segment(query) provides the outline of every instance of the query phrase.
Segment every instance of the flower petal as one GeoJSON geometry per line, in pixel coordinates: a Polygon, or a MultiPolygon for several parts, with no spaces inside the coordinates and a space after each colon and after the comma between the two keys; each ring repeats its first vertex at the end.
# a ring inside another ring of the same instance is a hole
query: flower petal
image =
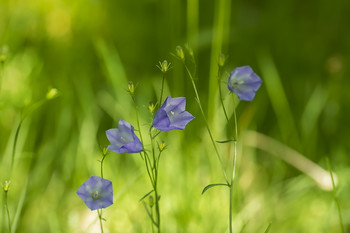
{"type": "Polygon", "coordinates": [[[77,192],[78,196],[84,201],[88,208],[92,210],[98,209],[105,208],[113,204],[113,191],[112,182],[106,179],[96,176],[92,176],[85,182],[81,185],[77,192]],[[98,192],[99,194],[98,198],[92,198],[92,196],[94,192],[98,192]]]}
{"type": "Polygon", "coordinates": [[[231,72],[228,82],[228,87],[230,91],[235,93],[241,100],[251,101],[254,99],[256,91],[258,90],[261,85],[262,81],[259,76],[254,73],[250,66],[244,66],[242,67],[238,67],[231,72]]]}

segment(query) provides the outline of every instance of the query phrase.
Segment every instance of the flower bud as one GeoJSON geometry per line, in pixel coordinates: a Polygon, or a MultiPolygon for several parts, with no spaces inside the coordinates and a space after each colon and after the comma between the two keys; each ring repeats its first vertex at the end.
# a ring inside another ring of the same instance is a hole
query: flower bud
{"type": "Polygon", "coordinates": [[[104,147],[102,153],[103,151],[103,155],[107,155],[108,151],[108,147],[106,146],[104,147]]]}
{"type": "Polygon", "coordinates": [[[218,61],[218,65],[221,67],[223,67],[225,64],[226,60],[226,56],[224,54],[220,53],[218,61]]]}
{"type": "Polygon", "coordinates": [[[129,91],[131,95],[134,95],[135,89],[134,85],[132,81],[129,81],[128,84],[128,91],[129,91]]]}
{"type": "Polygon", "coordinates": [[[153,102],[150,102],[148,108],[151,114],[153,115],[156,107],[153,102]]]}
{"type": "Polygon", "coordinates": [[[8,191],[10,182],[6,180],[6,181],[3,182],[3,189],[6,194],[8,191]]]}
{"type": "Polygon", "coordinates": [[[176,49],[176,54],[180,59],[184,61],[185,60],[185,56],[183,50],[181,46],[177,46],[176,49]]]}
{"type": "Polygon", "coordinates": [[[167,60],[165,60],[162,62],[159,61],[159,66],[157,65],[158,68],[164,73],[166,73],[170,68],[171,63],[168,63],[167,60]]]}
{"type": "Polygon", "coordinates": [[[49,89],[49,90],[46,95],[47,100],[48,99],[52,99],[58,96],[59,93],[57,89],[56,88],[53,88],[49,89]]]}
{"type": "Polygon", "coordinates": [[[149,200],[149,206],[151,209],[154,205],[154,199],[152,195],[150,195],[149,198],[148,202],[149,200]]]}
{"type": "Polygon", "coordinates": [[[4,63],[6,61],[7,57],[8,49],[7,45],[4,45],[0,47],[0,63],[4,63]]]}
{"type": "Polygon", "coordinates": [[[162,142],[158,144],[159,151],[162,152],[166,147],[166,145],[164,141],[162,141],[162,142]]]}

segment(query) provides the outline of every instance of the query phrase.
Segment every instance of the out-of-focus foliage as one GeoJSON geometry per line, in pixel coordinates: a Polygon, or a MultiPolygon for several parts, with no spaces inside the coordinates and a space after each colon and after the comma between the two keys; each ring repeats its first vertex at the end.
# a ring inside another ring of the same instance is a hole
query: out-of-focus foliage
{"type": "MultiPolygon", "coordinates": [[[[159,189],[163,232],[227,232],[227,193],[224,186],[210,189],[201,197],[201,191],[207,184],[223,182],[223,178],[188,78],[180,61],[171,55],[178,44],[184,48],[186,61],[196,76],[200,97],[217,140],[226,140],[232,133],[231,129],[225,130],[225,121],[217,100],[216,71],[219,52],[228,55],[222,80],[227,80],[229,72],[238,66],[250,65],[264,81],[252,103],[240,103],[237,109],[239,124],[238,174],[235,191],[234,232],[263,232],[272,221],[270,232],[339,232],[339,223],[331,193],[320,188],[309,176],[277,157],[256,147],[251,138],[244,136],[247,130],[260,132],[295,150],[321,167],[326,168],[325,157],[329,156],[338,180],[338,190],[345,226],[349,229],[350,220],[349,183],[349,108],[350,2],[346,0],[324,1],[267,0],[263,1],[133,0],[128,1],[94,0],[30,0],[0,0],[0,182],[9,179],[14,138],[22,115],[45,98],[50,87],[57,88],[59,96],[44,103],[24,119],[19,133],[14,166],[8,193],[9,210],[17,232],[98,232],[98,216],[86,207],[76,194],[77,189],[88,177],[99,174],[100,147],[109,145],[104,131],[117,126],[119,119],[123,119],[135,125],[136,121],[133,105],[127,91],[129,79],[136,84],[135,94],[141,113],[141,125],[145,131],[152,120],[147,108],[150,100],[155,101],[160,92],[162,72],[155,66],[165,59],[172,64],[166,75],[165,96],[187,96],[187,110],[196,117],[183,131],[173,132],[162,135],[167,145],[160,167],[159,189]],[[192,51],[196,64],[191,60],[192,51]]],[[[140,157],[134,153],[121,155],[111,152],[105,160],[105,177],[113,182],[115,204],[103,211],[106,232],[152,232],[149,220],[139,199],[151,189],[140,157]]],[[[0,232],[8,232],[3,198],[1,198],[0,232]]],[[[226,144],[218,146],[228,163],[230,147],[226,144]]],[[[224,101],[228,106],[233,104],[230,97],[224,101]]]]}

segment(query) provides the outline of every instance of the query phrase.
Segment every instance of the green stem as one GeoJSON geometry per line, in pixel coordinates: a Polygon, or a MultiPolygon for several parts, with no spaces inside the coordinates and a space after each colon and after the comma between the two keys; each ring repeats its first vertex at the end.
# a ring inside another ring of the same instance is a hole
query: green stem
{"type": "Polygon", "coordinates": [[[153,187],[155,194],[155,204],[156,214],[156,218],[158,233],[160,233],[161,232],[160,227],[160,213],[159,204],[157,183],[158,181],[158,165],[157,161],[158,159],[156,158],[154,146],[154,138],[152,135],[152,130],[153,126],[152,125],[149,131],[149,135],[151,140],[152,152],[153,164],[153,168],[152,166],[154,173],[153,187]]]}
{"type": "Polygon", "coordinates": [[[218,159],[220,163],[224,176],[225,179],[227,184],[229,184],[225,169],[224,168],[222,160],[220,154],[218,150],[214,139],[211,131],[207,120],[203,109],[201,104],[196,86],[196,85],[193,78],[191,73],[188,68],[184,61],[183,63],[185,68],[191,80],[192,85],[194,90],[197,102],[201,112],[203,118],[205,122],[206,126],[208,132],[214,148],[218,159]]]}
{"type": "Polygon", "coordinates": [[[10,214],[8,206],[8,204],[7,191],[5,191],[5,206],[7,213],[8,218],[8,222],[9,232],[11,233],[11,225],[10,214]]]}
{"type": "Polygon", "coordinates": [[[162,100],[164,88],[165,77],[165,73],[163,73],[162,78],[162,83],[160,96],[159,103],[158,107],[160,107],[162,103],[162,100]]]}
{"type": "Polygon", "coordinates": [[[14,166],[14,162],[16,150],[17,143],[20,130],[23,122],[23,117],[20,121],[20,122],[16,130],[13,146],[12,151],[11,163],[10,172],[10,178],[12,175],[13,168],[14,166]]]}
{"type": "Polygon", "coordinates": [[[234,125],[234,148],[233,165],[232,174],[230,186],[230,194],[229,217],[229,232],[232,233],[232,214],[233,196],[233,188],[235,177],[236,164],[237,156],[237,141],[238,133],[236,109],[236,107],[234,99],[233,100],[234,109],[233,107],[234,125]]]}
{"type": "Polygon", "coordinates": [[[334,179],[333,174],[330,163],[328,156],[327,158],[326,158],[329,171],[331,178],[333,190],[333,197],[336,203],[338,213],[339,221],[341,229],[341,232],[343,233],[345,232],[344,227],[343,221],[342,218],[341,210],[338,198],[337,196],[335,183],[334,179]]]}
{"type": "Polygon", "coordinates": [[[228,124],[229,120],[227,112],[224,105],[222,92],[221,87],[221,66],[219,66],[218,71],[217,77],[218,81],[218,85],[220,98],[220,101],[224,114],[228,124]]]}
{"type": "Polygon", "coordinates": [[[134,97],[134,95],[131,95],[134,105],[136,115],[138,130],[140,136],[140,140],[142,144],[143,145],[144,145],[143,141],[143,137],[142,136],[140,124],[139,117],[138,107],[136,103],[136,101],[134,97]]]}
{"type": "Polygon", "coordinates": [[[100,210],[97,210],[98,215],[100,224],[101,233],[105,232],[104,231],[103,229],[102,218],[102,209],[98,209],[100,210]]]}
{"type": "Polygon", "coordinates": [[[104,160],[107,155],[104,151],[103,153],[103,157],[101,161],[101,169],[100,167],[101,171],[101,178],[103,178],[103,164],[104,160]]]}

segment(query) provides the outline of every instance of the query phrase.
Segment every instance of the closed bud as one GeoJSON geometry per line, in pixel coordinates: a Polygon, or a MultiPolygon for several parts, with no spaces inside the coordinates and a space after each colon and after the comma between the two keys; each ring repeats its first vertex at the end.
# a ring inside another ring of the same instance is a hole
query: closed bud
{"type": "Polygon", "coordinates": [[[154,205],[154,199],[152,195],[150,195],[149,198],[149,206],[151,209],[154,205]]]}
{"type": "Polygon", "coordinates": [[[166,147],[166,145],[164,141],[162,141],[162,142],[158,144],[159,151],[162,152],[166,147]]]}
{"type": "Polygon", "coordinates": [[[52,99],[58,96],[59,93],[57,89],[55,88],[50,88],[46,95],[47,100],[48,99],[52,99]]]}
{"type": "Polygon", "coordinates": [[[6,60],[7,59],[8,47],[7,45],[4,45],[0,47],[0,63],[4,63],[6,60]]]}
{"type": "Polygon", "coordinates": [[[4,181],[3,184],[3,189],[5,193],[7,193],[9,189],[9,186],[10,182],[8,181],[4,181]]]}
{"type": "Polygon", "coordinates": [[[226,60],[226,56],[224,54],[220,53],[218,61],[218,65],[221,67],[223,67],[225,64],[226,60]]]}
{"type": "Polygon", "coordinates": [[[153,102],[150,102],[148,108],[151,114],[153,115],[156,107],[153,102]]]}
{"type": "Polygon", "coordinates": [[[103,151],[103,155],[106,155],[108,152],[108,147],[106,146],[104,147],[102,153],[103,151]]]}
{"type": "Polygon", "coordinates": [[[165,60],[162,62],[159,61],[159,66],[157,65],[158,68],[164,73],[166,73],[170,68],[171,63],[168,63],[167,60],[165,60]]]}
{"type": "Polygon", "coordinates": [[[180,59],[184,61],[185,59],[184,51],[183,50],[181,46],[177,46],[176,49],[176,54],[180,59]]]}
{"type": "Polygon", "coordinates": [[[189,54],[193,59],[194,57],[194,52],[192,48],[187,44],[186,43],[185,47],[187,50],[189,54]]]}
{"type": "Polygon", "coordinates": [[[129,81],[128,84],[128,91],[129,91],[131,95],[134,95],[135,89],[134,85],[132,81],[129,81]]]}

